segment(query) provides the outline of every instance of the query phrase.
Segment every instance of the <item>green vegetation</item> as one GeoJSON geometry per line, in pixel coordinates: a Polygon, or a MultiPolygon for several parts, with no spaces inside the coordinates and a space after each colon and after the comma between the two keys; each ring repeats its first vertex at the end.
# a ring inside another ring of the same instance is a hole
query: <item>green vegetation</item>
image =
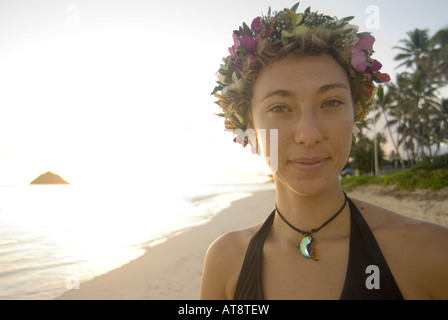
{"type": "Polygon", "coordinates": [[[342,178],[341,183],[342,186],[344,190],[351,190],[359,186],[367,184],[376,183],[383,183],[383,178],[372,176],[367,175],[364,175],[360,176],[347,176],[342,178]]]}
{"type": "MultiPolygon", "coordinates": [[[[359,170],[360,174],[368,174],[374,172],[374,141],[365,136],[359,135],[352,143],[351,152],[350,156],[352,160],[350,166],[359,170]]],[[[380,133],[378,133],[376,138],[378,163],[380,167],[381,166],[392,164],[385,159],[384,158],[384,152],[381,147],[381,143],[385,143],[387,141],[385,137],[380,133]]]]}
{"type": "Polygon", "coordinates": [[[401,171],[390,174],[383,178],[383,183],[386,185],[393,185],[397,188],[406,190],[421,189],[425,189],[438,190],[448,186],[448,169],[438,169],[434,170],[424,169],[411,169],[409,170],[401,171]]]}
{"type": "Polygon", "coordinates": [[[439,190],[448,186],[448,165],[442,162],[434,162],[424,161],[417,164],[411,169],[399,171],[389,174],[384,177],[378,177],[365,175],[357,176],[350,176],[342,178],[341,183],[345,190],[350,190],[358,186],[374,183],[393,186],[397,189],[407,190],[422,189],[439,190]]]}

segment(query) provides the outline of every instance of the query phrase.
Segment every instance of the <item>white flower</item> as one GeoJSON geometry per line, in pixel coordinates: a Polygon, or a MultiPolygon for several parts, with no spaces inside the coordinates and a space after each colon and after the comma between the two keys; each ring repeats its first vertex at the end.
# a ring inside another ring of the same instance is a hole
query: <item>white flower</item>
{"type": "Polygon", "coordinates": [[[349,24],[344,25],[341,29],[341,30],[346,31],[344,30],[349,30],[349,31],[354,33],[355,35],[358,32],[359,28],[358,26],[349,24]]]}
{"type": "Polygon", "coordinates": [[[219,82],[225,85],[226,84],[225,80],[225,76],[220,73],[218,73],[217,77],[219,82]]]}

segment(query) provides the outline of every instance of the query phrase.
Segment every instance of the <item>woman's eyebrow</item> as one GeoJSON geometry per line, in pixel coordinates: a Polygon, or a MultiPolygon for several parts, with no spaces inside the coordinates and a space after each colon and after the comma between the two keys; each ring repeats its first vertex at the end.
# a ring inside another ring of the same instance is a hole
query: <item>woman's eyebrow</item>
{"type": "Polygon", "coordinates": [[[271,97],[274,96],[288,97],[293,95],[292,91],[284,90],[278,89],[280,90],[275,90],[268,93],[259,101],[262,102],[266,99],[271,97]]]}
{"type": "Polygon", "coordinates": [[[320,94],[325,92],[326,91],[337,88],[345,89],[343,90],[349,91],[348,87],[345,84],[341,83],[332,83],[330,84],[329,84],[322,86],[318,89],[318,93],[320,94]]]}
{"type": "MultiPolygon", "coordinates": [[[[273,96],[290,97],[294,95],[294,93],[288,90],[286,90],[278,89],[267,93],[260,101],[261,102],[265,101],[264,100],[273,96]]],[[[336,82],[338,83],[332,83],[324,85],[319,88],[317,92],[319,94],[321,94],[329,90],[337,88],[343,89],[349,92],[349,88],[343,83],[336,82]]]]}

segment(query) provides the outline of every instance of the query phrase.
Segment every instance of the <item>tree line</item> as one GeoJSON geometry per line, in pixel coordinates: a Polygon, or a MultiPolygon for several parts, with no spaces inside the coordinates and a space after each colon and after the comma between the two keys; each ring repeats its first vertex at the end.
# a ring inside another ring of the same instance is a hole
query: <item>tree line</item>
{"type": "MultiPolygon", "coordinates": [[[[412,166],[425,159],[432,160],[441,156],[442,146],[448,143],[448,99],[441,97],[441,90],[448,86],[448,27],[438,31],[431,36],[428,30],[416,29],[407,33],[407,38],[400,40],[400,45],[393,47],[398,53],[394,56],[394,60],[400,63],[397,68],[402,68],[394,81],[378,86],[378,91],[373,109],[370,116],[361,124],[361,129],[353,146],[351,156],[356,167],[365,173],[372,170],[371,161],[366,161],[366,153],[373,154],[373,142],[366,136],[365,131],[369,131],[381,118],[385,124],[383,132],[377,135],[376,140],[379,146],[388,139],[393,147],[392,157],[401,167],[412,166]]],[[[382,149],[378,147],[380,160],[384,162],[382,149]]]]}

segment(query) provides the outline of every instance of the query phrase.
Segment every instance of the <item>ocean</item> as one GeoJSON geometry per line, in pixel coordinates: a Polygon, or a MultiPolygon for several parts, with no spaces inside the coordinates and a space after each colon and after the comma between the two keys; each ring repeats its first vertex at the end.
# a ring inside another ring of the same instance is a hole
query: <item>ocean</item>
{"type": "Polygon", "coordinates": [[[119,267],[144,254],[145,249],[164,240],[168,237],[192,227],[206,222],[217,213],[229,205],[231,201],[248,196],[252,191],[272,189],[273,185],[269,183],[208,184],[185,180],[186,181],[168,181],[143,185],[100,186],[50,185],[0,186],[0,300],[53,299],[82,282],[119,267]]]}

